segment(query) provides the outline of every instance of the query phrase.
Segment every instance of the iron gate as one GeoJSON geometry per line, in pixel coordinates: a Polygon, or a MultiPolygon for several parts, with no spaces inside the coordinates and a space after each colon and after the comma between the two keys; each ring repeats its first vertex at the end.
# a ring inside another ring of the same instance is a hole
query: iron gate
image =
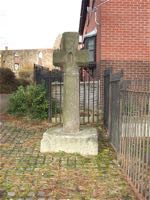
{"type": "MultiPolygon", "coordinates": [[[[48,118],[49,122],[52,122],[57,124],[62,123],[63,98],[63,71],[58,70],[54,70],[50,71],[46,68],[38,65],[34,65],[34,81],[38,84],[44,83],[47,90],[48,104],[48,118]]],[[[80,120],[80,124],[93,123],[98,123],[100,116],[99,102],[100,100],[99,96],[100,84],[99,76],[90,73],[87,69],[81,67],[80,72],[80,120]]]]}

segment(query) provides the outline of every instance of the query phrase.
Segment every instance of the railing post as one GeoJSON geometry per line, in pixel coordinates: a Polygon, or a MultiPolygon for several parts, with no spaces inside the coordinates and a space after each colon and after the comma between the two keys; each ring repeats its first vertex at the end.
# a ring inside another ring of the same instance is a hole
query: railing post
{"type": "Polygon", "coordinates": [[[111,68],[107,68],[104,72],[104,124],[106,127],[107,129],[109,126],[109,110],[110,98],[109,94],[110,96],[110,79],[112,71],[112,70],[111,68]]]}
{"type": "Polygon", "coordinates": [[[120,113],[120,86],[123,75],[123,73],[122,71],[111,75],[110,78],[110,87],[109,94],[110,98],[109,105],[109,137],[114,148],[117,152],[119,149],[119,137],[120,132],[119,128],[120,124],[119,125],[120,113]]]}
{"type": "Polygon", "coordinates": [[[48,122],[50,123],[52,120],[52,100],[51,91],[52,93],[51,86],[52,86],[51,83],[52,85],[51,78],[51,71],[49,71],[48,76],[48,122]]]}

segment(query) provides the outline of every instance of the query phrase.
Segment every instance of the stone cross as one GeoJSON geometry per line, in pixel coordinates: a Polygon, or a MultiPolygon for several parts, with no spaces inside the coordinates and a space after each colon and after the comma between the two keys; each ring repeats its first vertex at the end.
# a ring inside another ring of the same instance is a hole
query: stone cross
{"type": "Polygon", "coordinates": [[[78,50],[78,37],[79,39],[78,33],[72,32],[67,32],[62,35],[60,50],[54,50],[53,57],[53,64],[56,66],[62,66],[64,69],[64,99],[63,104],[64,102],[63,109],[63,127],[54,127],[47,130],[43,135],[41,142],[40,151],[44,153],[45,152],[57,152],[62,151],[68,153],[79,153],[82,155],[98,155],[98,138],[97,129],[90,127],[84,128],[80,130],[79,100],[79,67],[87,65],[88,61],[88,50],[78,50]]]}
{"type": "Polygon", "coordinates": [[[54,50],[53,57],[53,64],[56,66],[60,66],[64,68],[64,91],[63,118],[63,131],[66,133],[71,133],[69,134],[78,133],[79,131],[80,124],[79,103],[79,67],[86,66],[88,63],[88,51],[86,50],[78,50],[78,43],[79,37],[78,33],[74,32],[65,32],[62,36],[60,50],[54,50]]]}

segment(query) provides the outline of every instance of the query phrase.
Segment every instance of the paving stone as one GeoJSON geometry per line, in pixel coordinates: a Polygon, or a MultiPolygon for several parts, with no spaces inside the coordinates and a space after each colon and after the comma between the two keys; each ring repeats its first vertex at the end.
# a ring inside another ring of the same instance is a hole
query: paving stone
{"type": "Polygon", "coordinates": [[[51,194],[50,193],[46,196],[50,199],[51,199],[50,196],[51,198],[51,194]]]}
{"type": "Polygon", "coordinates": [[[32,197],[28,197],[24,200],[33,200],[33,198],[32,197]]]}
{"type": "Polygon", "coordinates": [[[30,197],[34,197],[35,195],[35,193],[33,192],[29,192],[27,196],[30,197]]]}
{"type": "Polygon", "coordinates": [[[8,197],[14,197],[15,196],[15,192],[7,192],[8,197]]]}
{"type": "Polygon", "coordinates": [[[0,190],[0,198],[4,196],[5,192],[5,190],[1,189],[0,190]]]}
{"type": "Polygon", "coordinates": [[[45,197],[45,192],[41,191],[39,191],[37,195],[39,197],[45,197]]]}

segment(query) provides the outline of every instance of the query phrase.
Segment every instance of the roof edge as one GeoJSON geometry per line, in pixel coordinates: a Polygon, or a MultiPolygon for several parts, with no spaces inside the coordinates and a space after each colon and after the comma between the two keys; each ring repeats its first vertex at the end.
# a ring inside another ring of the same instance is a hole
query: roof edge
{"type": "Polygon", "coordinates": [[[82,35],[83,35],[83,32],[86,19],[87,11],[87,7],[89,6],[89,2],[91,1],[88,0],[82,0],[81,9],[80,17],[79,28],[79,34],[82,35]]]}

